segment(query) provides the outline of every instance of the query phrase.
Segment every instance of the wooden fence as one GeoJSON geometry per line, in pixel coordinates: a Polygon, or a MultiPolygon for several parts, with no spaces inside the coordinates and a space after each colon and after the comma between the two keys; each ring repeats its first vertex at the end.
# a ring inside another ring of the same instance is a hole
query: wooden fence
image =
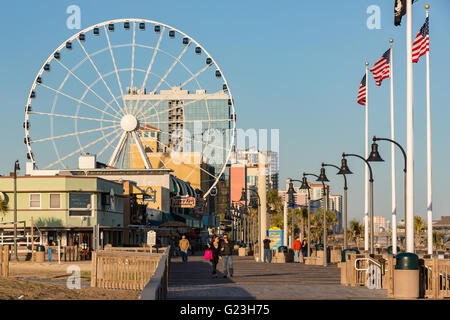
{"type": "Polygon", "coordinates": [[[153,275],[150,280],[145,286],[141,293],[140,298],[142,300],[162,300],[166,299],[167,295],[168,287],[168,280],[170,264],[171,254],[171,246],[167,247],[158,263],[157,267],[153,275]]]}
{"type": "MultiPolygon", "coordinates": [[[[419,297],[437,299],[450,298],[450,259],[439,259],[436,255],[431,259],[419,259],[419,297]]],[[[368,276],[365,270],[356,270],[355,261],[360,258],[365,258],[369,255],[362,254],[358,255],[353,252],[346,252],[346,262],[342,262],[338,264],[341,271],[341,284],[349,286],[365,286],[368,276]]],[[[394,297],[394,273],[396,261],[393,255],[382,254],[384,256],[374,256],[382,266],[381,275],[381,284],[383,289],[387,289],[388,297],[394,297]]],[[[360,269],[364,269],[368,267],[368,260],[359,260],[356,265],[360,269]]]]}
{"type": "Polygon", "coordinates": [[[91,286],[112,289],[142,290],[148,282],[156,270],[159,261],[164,254],[151,254],[147,252],[130,252],[130,250],[100,250],[96,252],[92,251],[92,258],[91,286]]]}
{"type": "Polygon", "coordinates": [[[0,277],[7,278],[9,275],[9,262],[10,258],[9,247],[8,245],[0,245],[0,277]]]}

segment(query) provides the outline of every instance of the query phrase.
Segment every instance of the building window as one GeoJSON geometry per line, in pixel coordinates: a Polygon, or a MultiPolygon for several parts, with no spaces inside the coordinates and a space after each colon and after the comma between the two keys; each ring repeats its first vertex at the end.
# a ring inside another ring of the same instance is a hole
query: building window
{"type": "Polygon", "coordinates": [[[92,214],[92,205],[91,194],[83,193],[70,193],[69,196],[69,216],[91,216],[92,214]]]}
{"type": "Polygon", "coordinates": [[[53,209],[57,209],[61,208],[60,194],[59,193],[57,194],[50,194],[50,208],[53,209]]]}
{"type": "Polygon", "coordinates": [[[41,208],[41,194],[30,194],[29,201],[29,208],[41,208]]]}

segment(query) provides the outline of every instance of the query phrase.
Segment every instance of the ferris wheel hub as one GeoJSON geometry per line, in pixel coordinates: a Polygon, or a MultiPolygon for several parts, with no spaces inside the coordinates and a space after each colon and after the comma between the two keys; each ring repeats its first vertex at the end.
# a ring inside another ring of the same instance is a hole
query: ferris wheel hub
{"type": "Polygon", "coordinates": [[[120,122],[121,128],[125,131],[130,132],[136,130],[138,127],[138,122],[137,118],[133,115],[129,114],[123,116],[120,122]]]}

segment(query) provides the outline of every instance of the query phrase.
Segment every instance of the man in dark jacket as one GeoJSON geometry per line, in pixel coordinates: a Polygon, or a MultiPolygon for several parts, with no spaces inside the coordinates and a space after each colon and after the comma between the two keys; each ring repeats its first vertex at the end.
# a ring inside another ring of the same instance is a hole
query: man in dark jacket
{"type": "Polygon", "coordinates": [[[265,264],[267,260],[268,263],[271,263],[272,256],[270,248],[270,243],[271,241],[269,237],[267,235],[263,241],[264,251],[264,262],[265,264]]]}
{"type": "Polygon", "coordinates": [[[227,278],[228,271],[229,273],[231,278],[233,275],[233,268],[232,255],[234,247],[234,246],[231,240],[229,240],[227,235],[224,235],[223,238],[221,245],[221,253],[223,265],[223,268],[224,278],[227,278]]]}

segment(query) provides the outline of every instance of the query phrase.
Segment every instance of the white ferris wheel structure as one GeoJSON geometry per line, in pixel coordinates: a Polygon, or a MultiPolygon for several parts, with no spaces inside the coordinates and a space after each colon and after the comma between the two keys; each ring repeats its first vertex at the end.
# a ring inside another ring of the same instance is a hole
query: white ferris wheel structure
{"type": "MultiPolygon", "coordinates": [[[[205,198],[216,185],[225,171],[233,150],[236,130],[236,115],[233,98],[227,81],[221,69],[211,55],[194,39],[178,29],[156,21],[130,18],[107,21],[90,26],[73,35],[57,47],[45,61],[36,76],[30,89],[25,109],[24,140],[27,150],[27,157],[38,169],[65,169],[74,168],[78,155],[86,153],[93,154],[108,167],[126,169],[137,168],[136,160],[145,169],[154,169],[156,156],[159,168],[168,168],[170,159],[163,155],[173,152],[192,152],[174,147],[174,135],[177,130],[189,130],[189,135],[183,145],[196,145],[202,162],[208,163],[208,154],[216,154],[215,161],[210,167],[199,166],[210,181],[204,194],[205,198]],[[208,130],[221,133],[223,140],[213,142],[209,139],[208,130]],[[154,137],[155,142],[148,147],[143,144],[144,135],[154,137]],[[194,126],[200,127],[200,134],[191,134],[194,126]]],[[[187,171],[180,179],[187,179],[192,172],[187,171]]]]}

